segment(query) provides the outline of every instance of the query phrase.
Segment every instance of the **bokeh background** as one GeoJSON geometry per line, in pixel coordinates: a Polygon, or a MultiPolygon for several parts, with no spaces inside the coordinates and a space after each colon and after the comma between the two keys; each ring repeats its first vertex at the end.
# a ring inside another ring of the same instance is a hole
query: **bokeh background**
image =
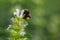
{"type": "Polygon", "coordinates": [[[27,22],[29,22],[29,24],[26,29],[26,31],[30,33],[32,36],[31,40],[60,40],[60,0],[0,0],[0,40],[9,40],[7,39],[9,36],[9,34],[5,31],[8,26],[10,23],[10,18],[13,17],[13,13],[15,8],[24,9],[26,8],[29,9],[29,10],[31,14],[31,19],[27,22]]]}

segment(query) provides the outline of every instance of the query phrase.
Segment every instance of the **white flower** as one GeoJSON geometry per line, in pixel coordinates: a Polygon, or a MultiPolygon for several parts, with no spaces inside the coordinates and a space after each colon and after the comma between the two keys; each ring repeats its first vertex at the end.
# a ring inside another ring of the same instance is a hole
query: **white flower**
{"type": "Polygon", "coordinates": [[[20,18],[21,17],[23,17],[24,10],[25,9],[21,10],[20,18]]]}
{"type": "Polygon", "coordinates": [[[21,31],[20,34],[22,36],[24,36],[26,34],[25,31],[21,31]]]}
{"type": "Polygon", "coordinates": [[[16,12],[14,12],[14,16],[17,16],[19,14],[16,12]]]}
{"type": "Polygon", "coordinates": [[[15,9],[17,10],[15,11],[19,13],[20,10],[19,9],[15,9]]]}
{"type": "Polygon", "coordinates": [[[16,9],[15,13],[14,11],[14,16],[19,16],[19,14],[20,10],[18,9],[16,9]]]}

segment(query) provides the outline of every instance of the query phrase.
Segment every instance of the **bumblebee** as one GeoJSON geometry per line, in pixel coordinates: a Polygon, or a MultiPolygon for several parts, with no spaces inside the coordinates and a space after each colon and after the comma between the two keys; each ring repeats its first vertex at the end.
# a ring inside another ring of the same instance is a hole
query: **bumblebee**
{"type": "Polygon", "coordinates": [[[23,19],[28,20],[32,17],[31,16],[30,13],[28,9],[23,9],[22,11],[21,9],[21,14],[23,17],[23,19]]]}

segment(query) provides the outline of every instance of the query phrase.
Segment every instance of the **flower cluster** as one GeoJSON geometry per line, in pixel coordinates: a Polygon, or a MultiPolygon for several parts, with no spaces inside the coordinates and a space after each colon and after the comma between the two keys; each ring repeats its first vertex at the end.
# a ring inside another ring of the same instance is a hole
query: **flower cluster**
{"type": "Polygon", "coordinates": [[[28,24],[28,22],[27,21],[23,19],[23,15],[22,15],[24,11],[23,9],[20,13],[20,10],[19,9],[15,9],[17,10],[14,12],[14,16],[16,16],[11,18],[12,24],[10,25],[9,26],[7,29],[10,33],[10,37],[9,40],[27,40],[27,37],[24,35],[26,35],[25,28],[28,24]]]}

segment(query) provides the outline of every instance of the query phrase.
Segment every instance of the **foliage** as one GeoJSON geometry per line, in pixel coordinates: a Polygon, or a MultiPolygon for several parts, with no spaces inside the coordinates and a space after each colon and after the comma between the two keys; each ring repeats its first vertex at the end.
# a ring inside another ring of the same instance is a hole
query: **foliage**
{"type": "Polygon", "coordinates": [[[60,0],[0,0],[0,40],[9,40],[7,38],[9,37],[9,33],[8,33],[5,31],[8,26],[10,23],[10,19],[13,15],[14,9],[17,8],[22,9],[26,8],[30,10],[31,12],[31,17],[32,17],[30,21],[29,20],[29,24],[28,27],[25,28],[26,32],[33,34],[32,35],[32,36],[31,40],[60,40],[60,0]]]}

